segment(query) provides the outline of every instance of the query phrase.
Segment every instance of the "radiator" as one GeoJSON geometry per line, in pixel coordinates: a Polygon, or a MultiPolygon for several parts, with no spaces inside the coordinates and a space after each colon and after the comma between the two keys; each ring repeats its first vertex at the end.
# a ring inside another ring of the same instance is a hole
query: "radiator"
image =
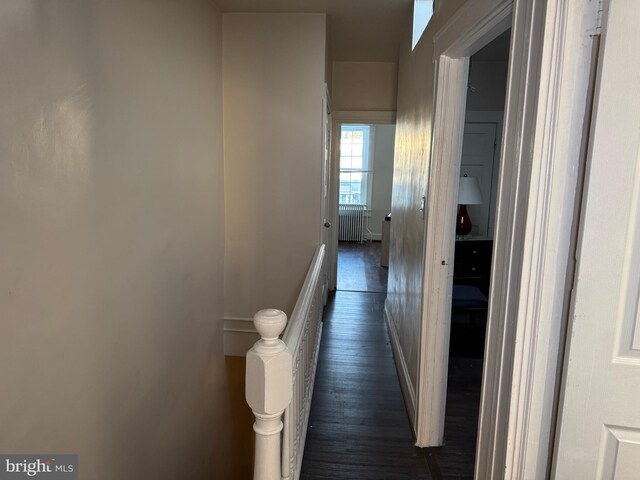
{"type": "Polygon", "coordinates": [[[338,241],[353,241],[362,242],[364,239],[364,216],[366,209],[366,205],[362,204],[339,204],[339,224],[338,241]]]}

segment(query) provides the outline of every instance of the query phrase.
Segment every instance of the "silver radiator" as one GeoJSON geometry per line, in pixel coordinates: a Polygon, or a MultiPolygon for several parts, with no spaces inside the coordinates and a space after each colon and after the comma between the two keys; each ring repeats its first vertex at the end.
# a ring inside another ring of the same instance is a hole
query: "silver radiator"
{"type": "Polygon", "coordinates": [[[362,242],[364,239],[364,217],[366,209],[366,205],[362,204],[339,204],[339,224],[338,241],[353,241],[362,242]]]}

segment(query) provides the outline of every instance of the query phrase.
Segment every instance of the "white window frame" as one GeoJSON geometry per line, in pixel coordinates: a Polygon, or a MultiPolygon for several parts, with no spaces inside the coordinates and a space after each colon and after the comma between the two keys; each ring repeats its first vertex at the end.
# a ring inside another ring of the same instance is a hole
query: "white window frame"
{"type": "Polygon", "coordinates": [[[374,132],[375,126],[362,124],[342,124],[340,131],[340,145],[342,142],[342,133],[344,130],[351,131],[363,131],[363,136],[362,169],[356,169],[350,168],[346,169],[342,168],[342,153],[339,154],[339,164],[338,187],[340,183],[339,177],[341,173],[362,173],[361,192],[361,203],[367,204],[367,210],[369,210],[371,205],[373,166],[373,150],[374,132]]]}

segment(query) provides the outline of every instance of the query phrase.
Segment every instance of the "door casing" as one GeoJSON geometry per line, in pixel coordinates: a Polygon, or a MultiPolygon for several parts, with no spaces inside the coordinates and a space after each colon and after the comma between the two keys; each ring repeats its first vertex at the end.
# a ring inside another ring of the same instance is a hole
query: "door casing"
{"type": "Polygon", "coordinates": [[[422,324],[416,415],[416,442],[418,446],[440,445],[443,438],[450,311],[450,296],[454,239],[451,219],[455,214],[469,56],[511,26],[512,31],[498,193],[492,273],[476,461],[475,478],[547,478],[554,433],[569,294],[568,282],[573,266],[576,199],[584,155],[585,117],[588,108],[592,37],[597,34],[598,3],[579,0],[469,0],[435,36],[436,87],[425,239],[422,324]]]}

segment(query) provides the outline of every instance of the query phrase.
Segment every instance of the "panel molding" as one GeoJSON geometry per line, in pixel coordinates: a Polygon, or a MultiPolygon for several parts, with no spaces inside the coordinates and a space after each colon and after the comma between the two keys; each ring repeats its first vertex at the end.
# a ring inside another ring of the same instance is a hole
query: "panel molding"
{"type": "Polygon", "coordinates": [[[616,344],[614,362],[622,364],[632,364],[640,367],[640,222],[638,218],[640,211],[640,151],[634,175],[634,187],[631,204],[633,207],[629,214],[630,225],[625,247],[624,264],[617,321],[616,344]]]}
{"type": "Polygon", "coordinates": [[[599,458],[597,471],[598,473],[596,478],[601,479],[614,479],[618,477],[617,473],[621,452],[620,446],[635,446],[636,459],[640,454],[640,429],[635,429],[624,427],[609,425],[604,425],[601,443],[601,452],[599,458]]]}

